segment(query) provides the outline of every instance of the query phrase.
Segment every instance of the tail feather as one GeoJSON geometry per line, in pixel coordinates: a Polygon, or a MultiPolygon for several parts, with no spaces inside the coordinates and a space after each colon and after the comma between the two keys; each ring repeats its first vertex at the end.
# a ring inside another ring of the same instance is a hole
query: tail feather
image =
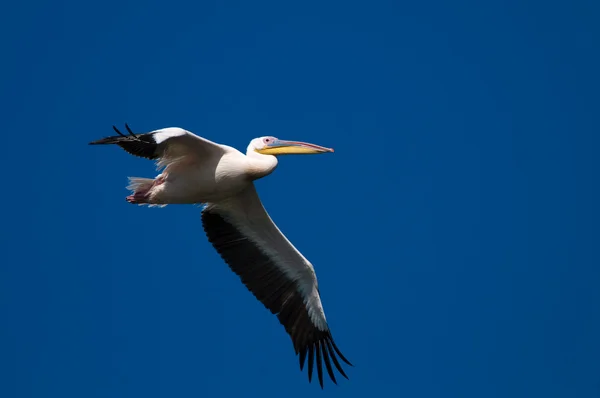
{"type": "Polygon", "coordinates": [[[141,205],[147,205],[150,207],[165,207],[167,204],[161,204],[151,203],[147,200],[151,189],[155,187],[155,184],[157,180],[153,179],[137,177],[128,177],[129,181],[129,184],[126,188],[132,191],[132,195],[129,196],[125,199],[130,203],[141,205]]]}
{"type": "Polygon", "coordinates": [[[125,188],[129,190],[134,194],[141,192],[146,192],[151,189],[155,179],[136,177],[128,177],[129,185],[125,188]]]}

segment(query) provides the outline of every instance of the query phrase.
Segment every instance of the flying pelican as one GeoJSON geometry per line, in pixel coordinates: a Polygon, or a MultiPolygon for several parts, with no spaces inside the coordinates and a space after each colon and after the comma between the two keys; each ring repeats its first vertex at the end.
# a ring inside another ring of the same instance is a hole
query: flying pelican
{"type": "Polygon", "coordinates": [[[172,204],[206,204],[201,214],[203,226],[208,239],[222,258],[260,302],[276,316],[291,338],[302,370],[308,357],[308,378],[310,383],[315,361],[320,385],[323,389],[323,362],[332,381],[337,384],[332,363],[343,377],[348,378],[337,358],[352,366],[336,346],[326,320],[320,297],[316,275],[312,264],[294,247],[273,222],[260,201],[253,181],[271,174],[278,164],[277,156],[287,154],[319,154],[333,152],[333,149],[302,142],[281,140],[271,136],[256,138],[250,142],[245,155],[234,148],[209,141],[181,128],[172,127],[135,135],[126,123],[128,135],[122,133],[113,125],[116,135],[94,141],[89,145],[116,144],[132,155],[157,161],[158,168],[164,170],[154,179],[130,177],[128,187],[133,193],[125,198],[131,204],[161,206],[172,204]]]}

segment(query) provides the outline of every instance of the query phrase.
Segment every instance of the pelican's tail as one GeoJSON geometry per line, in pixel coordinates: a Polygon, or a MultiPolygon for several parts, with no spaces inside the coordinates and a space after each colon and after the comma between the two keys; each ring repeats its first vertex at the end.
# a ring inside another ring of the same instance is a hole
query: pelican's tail
{"type": "Polygon", "coordinates": [[[126,198],[129,203],[138,204],[148,204],[148,198],[150,191],[154,186],[155,180],[148,178],[133,177],[129,177],[129,185],[125,188],[131,191],[133,193],[126,198]]]}
{"type": "Polygon", "coordinates": [[[129,185],[125,188],[131,190],[134,194],[143,190],[147,191],[152,188],[155,180],[154,179],[137,177],[128,177],[129,185]]]}

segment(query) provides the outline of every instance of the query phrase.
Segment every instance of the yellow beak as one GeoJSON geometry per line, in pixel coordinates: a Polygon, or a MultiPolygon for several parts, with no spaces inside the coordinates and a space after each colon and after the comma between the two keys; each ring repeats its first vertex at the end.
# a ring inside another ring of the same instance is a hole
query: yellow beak
{"type": "Polygon", "coordinates": [[[299,154],[318,154],[330,152],[334,152],[333,149],[320,146],[313,144],[294,141],[276,140],[261,149],[257,149],[256,152],[267,155],[276,155],[299,154]]]}

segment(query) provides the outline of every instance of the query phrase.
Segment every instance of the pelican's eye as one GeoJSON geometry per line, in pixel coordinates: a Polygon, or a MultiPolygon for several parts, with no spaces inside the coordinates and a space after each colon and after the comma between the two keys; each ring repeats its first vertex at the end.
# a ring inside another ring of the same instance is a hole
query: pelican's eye
{"type": "Polygon", "coordinates": [[[267,137],[263,139],[264,144],[268,145],[272,143],[273,143],[274,140],[273,137],[267,137]]]}

